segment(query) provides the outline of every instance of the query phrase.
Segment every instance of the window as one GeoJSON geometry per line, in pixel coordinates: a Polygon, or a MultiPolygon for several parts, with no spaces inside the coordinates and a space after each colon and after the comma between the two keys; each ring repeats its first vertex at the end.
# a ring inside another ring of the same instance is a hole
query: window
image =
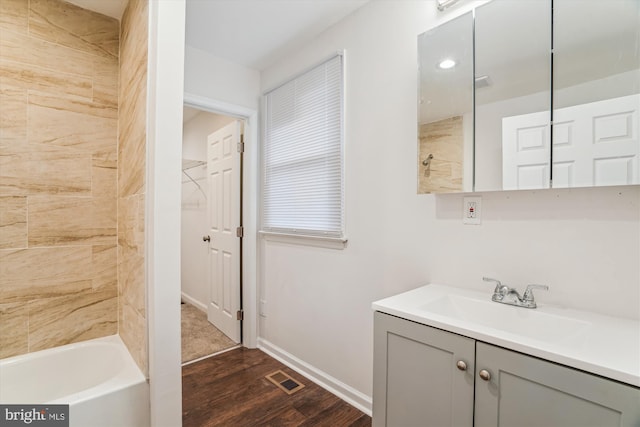
{"type": "Polygon", "coordinates": [[[306,236],[344,238],[343,131],[343,55],[338,55],[265,94],[265,135],[263,149],[263,186],[262,231],[306,236]]]}

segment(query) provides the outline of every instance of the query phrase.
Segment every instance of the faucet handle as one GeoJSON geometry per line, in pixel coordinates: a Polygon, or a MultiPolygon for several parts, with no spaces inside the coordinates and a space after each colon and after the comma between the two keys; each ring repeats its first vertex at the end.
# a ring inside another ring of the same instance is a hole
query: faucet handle
{"type": "Polygon", "coordinates": [[[533,302],[534,300],[533,289],[549,290],[548,289],[550,288],[546,285],[532,284],[528,285],[527,286],[525,292],[522,299],[525,301],[533,302]]]}
{"type": "Polygon", "coordinates": [[[500,293],[500,292],[503,287],[503,286],[500,280],[495,279],[487,277],[483,277],[482,280],[486,282],[495,282],[496,284],[496,286],[494,292],[496,294],[500,293]]]}

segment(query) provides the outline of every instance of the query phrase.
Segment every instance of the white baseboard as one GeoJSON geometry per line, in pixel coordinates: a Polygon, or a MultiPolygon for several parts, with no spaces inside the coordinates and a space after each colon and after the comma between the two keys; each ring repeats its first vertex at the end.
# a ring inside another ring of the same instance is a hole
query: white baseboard
{"type": "Polygon", "coordinates": [[[258,338],[258,348],[320,386],[370,416],[372,413],[372,398],[345,384],[333,377],[301,360],[262,338],[258,338]]]}
{"type": "Polygon", "coordinates": [[[207,312],[207,308],[206,304],[202,304],[202,303],[183,292],[181,292],[181,299],[187,303],[188,303],[196,307],[202,311],[207,312]]]}

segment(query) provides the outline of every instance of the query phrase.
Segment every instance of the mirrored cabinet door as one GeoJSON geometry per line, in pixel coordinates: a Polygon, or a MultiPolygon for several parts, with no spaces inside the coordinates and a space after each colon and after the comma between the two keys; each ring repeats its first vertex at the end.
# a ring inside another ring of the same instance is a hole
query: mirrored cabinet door
{"type": "Polygon", "coordinates": [[[418,36],[419,78],[418,134],[419,138],[418,159],[418,193],[439,193],[468,192],[472,191],[473,173],[473,18],[470,12],[418,36]]]}
{"type": "Polygon", "coordinates": [[[639,166],[640,142],[638,137],[640,98],[640,0],[585,1],[581,0],[554,0],[554,64],[552,181],[555,188],[640,184],[639,166]]]}
{"type": "Polygon", "coordinates": [[[483,191],[550,188],[550,142],[551,75],[551,2],[538,0],[495,0],[475,9],[475,191],[483,191]]]}

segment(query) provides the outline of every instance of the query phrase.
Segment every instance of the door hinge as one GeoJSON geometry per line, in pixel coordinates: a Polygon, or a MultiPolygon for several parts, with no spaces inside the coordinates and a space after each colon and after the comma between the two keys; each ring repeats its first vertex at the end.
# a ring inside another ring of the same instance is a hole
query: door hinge
{"type": "Polygon", "coordinates": [[[237,145],[237,151],[240,153],[244,153],[245,149],[244,136],[243,133],[240,137],[240,141],[237,145]]]}
{"type": "Polygon", "coordinates": [[[237,226],[236,233],[237,237],[241,238],[244,237],[244,228],[243,226],[239,226],[238,228],[237,226]]]}
{"type": "Polygon", "coordinates": [[[236,319],[242,321],[244,318],[244,314],[243,310],[238,310],[236,314],[236,319]]]}

